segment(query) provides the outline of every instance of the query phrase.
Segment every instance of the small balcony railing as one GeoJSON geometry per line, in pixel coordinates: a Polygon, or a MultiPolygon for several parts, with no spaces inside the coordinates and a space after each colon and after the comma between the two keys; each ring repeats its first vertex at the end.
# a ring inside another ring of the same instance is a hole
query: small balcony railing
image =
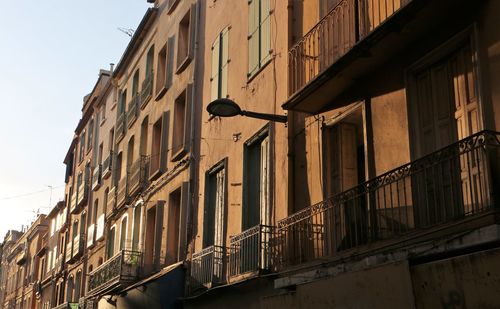
{"type": "Polygon", "coordinates": [[[101,166],[99,163],[94,169],[92,175],[92,190],[96,190],[100,187],[102,179],[101,176],[101,166]]]}
{"type": "Polygon", "coordinates": [[[197,253],[193,254],[191,264],[191,277],[194,282],[193,286],[198,286],[202,285],[210,288],[217,284],[221,284],[225,282],[225,248],[220,246],[210,246],[197,253]]]}
{"type": "Polygon", "coordinates": [[[111,177],[113,165],[113,153],[114,152],[110,151],[106,159],[103,161],[102,166],[102,178],[105,179],[109,178],[110,175],[111,177]]]}
{"type": "MultiPolygon", "coordinates": [[[[88,194],[88,184],[86,179],[84,179],[78,188],[77,201],[77,207],[81,206],[82,203],[86,202],[88,194]]],[[[85,178],[87,178],[86,176],[85,178]]]]}
{"type": "Polygon", "coordinates": [[[278,222],[276,245],[276,263],[281,268],[336,255],[344,251],[381,240],[400,239],[406,234],[417,235],[420,230],[470,217],[493,208],[494,193],[491,173],[499,173],[492,170],[491,158],[498,158],[500,147],[500,132],[483,131],[419,159],[404,165],[317,204],[306,208],[278,222]]]}
{"type": "Polygon", "coordinates": [[[342,0],[308,32],[295,44],[291,47],[288,54],[289,60],[289,95],[291,96],[329,67],[350,50],[353,46],[409,2],[412,0],[342,0]]]}
{"type": "Polygon", "coordinates": [[[118,183],[117,189],[116,202],[117,208],[119,208],[123,206],[127,201],[128,196],[127,187],[127,175],[126,175],[120,179],[118,183]]]}
{"type": "Polygon", "coordinates": [[[152,95],[153,85],[153,71],[152,71],[147,74],[145,79],[142,84],[142,88],[140,96],[141,102],[141,107],[144,107],[147,102],[148,102],[152,95]]]}
{"type": "Polygon", "coordinates": [[[123,112],[123,113],[117,116],[116,125],[116,140],[117,142],[123,138],[125,134],[125,126],[126,116],[126,112],[123,112]]]}
{"type": "Polygon", "coordinates": [[[271,263],[270,241],[273,236],[275,228],[272,226],[262,225],[258,225],[230,238],[229,269],[229,276],[234,277],[248,273],[257,273],[261,271],[267,271],[271,269],[271,263]]]}
{"type": "Polygon", "coordinates": [[[137,251],[123,250],[108,260],[89,274],[88,290],[89,294],[94,295],[100,293],[102,294],[111,292],[117,288],[122,288],[132,283],[139,278],[140,270],[142,263],[142,253],[137,251]]]}
{"type": "Polygon", "coordinates": [[[85,233],[81,233],[73,238],[72,259],[76,259],[80,257],[83,253],[85,246],[85,233]]]}
{"type": "Polygon", "coordinates": [[[127,125],[129,129],[136,120],[138,116],[139,106],[140,102],[140,98],[139,94],[136,94],[131,100],[129,103],[128,107],[127,118],[127,125]]]}
{"type": "Polygon", "coordinates": [[[137,192],[143,189],[147,184],[149,168],[149,156],[141,156],[140,158],[131,164],[128,170],[128,191],[130,196],[134,195],[137,192]]]}

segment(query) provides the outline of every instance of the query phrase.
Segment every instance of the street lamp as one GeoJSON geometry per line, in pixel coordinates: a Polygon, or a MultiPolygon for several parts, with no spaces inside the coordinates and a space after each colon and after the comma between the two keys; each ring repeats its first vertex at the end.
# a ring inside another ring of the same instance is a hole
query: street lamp
{"type": "Polygon", "coordinates": [[[270,114],[247,111],[241,109],[238,104],[231,100],[226,98],[222,98],[212,101],[207,107],[207,111],[211,114],[216,116],[225,117],[232,117],[238,115],[254,118],[262,119],[276,122],[287,123],[287,116],[281,115],[270,114]]]}

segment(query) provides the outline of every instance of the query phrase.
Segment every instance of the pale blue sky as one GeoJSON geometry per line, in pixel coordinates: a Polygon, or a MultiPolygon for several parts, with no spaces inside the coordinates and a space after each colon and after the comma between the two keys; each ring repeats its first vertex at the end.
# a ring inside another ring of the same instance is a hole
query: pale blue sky
{"type": "Polygon", "coordinates": [[[8,229],[20,229],[22,225],[30,224],[37,209],[45,213],[59,200],[63,198],[64,172],[63,160],[81,114],[83,96],[92,90],[100,68],[108,69],[111,62],[117,63],[130,38],[116,28],[136,28],[149,5],[145,0],[86,0],[74,1],[52,0],[32,0],[16,1],[0,0],[0,243],[8,229]],[[54,186],[51,205],[49,205],[50,193],[47,185],[54,186]],[[17,196],[32,193],[23,197],[17,196]]]}

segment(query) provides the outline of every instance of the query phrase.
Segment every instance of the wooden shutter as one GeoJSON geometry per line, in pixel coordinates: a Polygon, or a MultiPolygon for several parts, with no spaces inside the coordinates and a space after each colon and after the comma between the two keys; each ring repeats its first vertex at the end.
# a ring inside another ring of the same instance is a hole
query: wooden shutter
{"type": "Polygon", "coordinates": [[[225,241],[224,238],[225,206],[225,169],[223,168],[214,175],[214,180],[216,185],[215,196],[215,226],[214,245],[219,246],[223,246],[225,241]]]}
{"type": "Polygon", "coordinates": [[[180,211],[179,232],[179,248],[178,253],[179,251],[178,261],[183,261],[186,257],[187,252],[188,236],[188,231],[190,222],[189,217],[189,209],[190,207],[188,191],[189,183],[183,181],[181,189],[180,211]]]}
{"type": "Polygon", "coordinates": [[[257,70],[259,65],[259,0],[249,0],[248,4],[249,14],[249,22],[248,45],[249,50],[248,55],[248,75],[250,76],[254,74],[257,70]]]}
{"type": "Polygon", "coordinates": [[[169,129],[170,115],[170,111],[163,112],[162,121],[161,145],[162,146],[160,146],[159,159],[160,164],[159,169],[161,173],[165,172],[167,170],[168,144],[169,129]]]}
{"type": "Polygon", "coordinates": [[[160,264],[161,250],[162,237],[163,225],[163,217],[165,201],[161,200],[158,200],[156,206],[155,225],[154,248],[153,247],[154,251],[153,257],[154,257],[153,265],[154,263],[154,268],[157,269],[160,264]]]}
{"type": "Polygon", "coordinates": [[[270,221],[269,188],[269,154],[270,156],[269,147],[269,136],[267,136],[260,142],[260,191],[260,224],[266,225],[270,225],[270,221]]]}
{"type": "Polygon", "coordinates": [[[189,34],[188,49],[187,56],[189,59],[193,59],[194,55],[195,39],[195,33],[197,24],[196,17],[196,4],[191,5],[190,13],[189,34]]]}
{"type": "Polygon", "coordinates": [[[173,82],[174,62],[174,56],[175,40],[175,36],[172,36],[168,38],[167,45],[167,50],[166,71],[166,80],[165,84],[167,89],[171,87],[173,82]]]}
{"type": "Polygon", "coordinates": [[[270,59],[270,48],[271,50],[270,43],[271,39],[270,30],[270,3],[269,5],[270,0],[260,0],[260,39],[259,66],[262,66],[266,61],[270,59]]]}
{"type": "Polygon", "coordinates": [[[219,90],[219,85],[220,53],[220,36],[217,36],[217,38],[213,44],[211,50],[211,76],[210,80],[211,84],[211,101],[212,101],[219,98],[220,91],[219,90]]]}
{"type": "Polygon", "coordinates": [[[194,96],[193,95],[193,90],[194,88],[192,83],[187,84],[186,93],[185,109],[184,118],[184,125],[183,148],[185,153],[189,150],[189,146],[191,129],[191,107],[193,103],[194,96]]]}
{"type": "Polygon", "coordinates": [[[221,44],[220,69],[220,98],[224,98],[228,97],[228,68],[229,58],[228,51],[229,45],[229,28],[227,28],[222,31],[221,38],[221,44]]]}

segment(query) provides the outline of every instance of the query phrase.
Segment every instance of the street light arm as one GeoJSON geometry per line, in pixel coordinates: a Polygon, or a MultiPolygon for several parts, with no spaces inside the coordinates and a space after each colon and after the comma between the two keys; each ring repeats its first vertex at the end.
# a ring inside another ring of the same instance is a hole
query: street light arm
{"type": "Polygon", "coordinates": [[[262,113],[255,112],[242,110],[240,114],[240,115],[248,117],[266,120],[277,122],[286,123],[287,121],[287,116],[283,115],[279,115],[262,113]]]}

